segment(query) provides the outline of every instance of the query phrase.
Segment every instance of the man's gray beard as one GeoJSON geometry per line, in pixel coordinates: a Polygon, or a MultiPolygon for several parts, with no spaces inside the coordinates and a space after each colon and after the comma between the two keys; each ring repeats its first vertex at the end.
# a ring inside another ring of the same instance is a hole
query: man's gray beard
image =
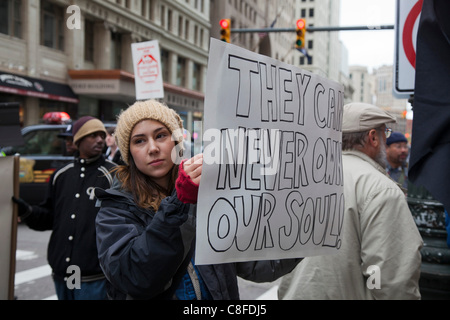
{"type": "Polygon", "coordinates": [[[380,149],[374,160],[383,168],[386,169],[387,165],[387,157],[386,146],[383,142],[380,147],[380,149]]]}

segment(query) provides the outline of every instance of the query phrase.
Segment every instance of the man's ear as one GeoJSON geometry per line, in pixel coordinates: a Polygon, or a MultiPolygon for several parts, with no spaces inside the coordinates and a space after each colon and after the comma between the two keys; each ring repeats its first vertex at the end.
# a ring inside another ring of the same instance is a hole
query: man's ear
{"type": "Polygon", "coordinates": [[[377,148],[379,145],[381,141],[380,140],[379,135],[376,129],[371,129],[368,136],[368,143],[373,147],[377,148]]]}

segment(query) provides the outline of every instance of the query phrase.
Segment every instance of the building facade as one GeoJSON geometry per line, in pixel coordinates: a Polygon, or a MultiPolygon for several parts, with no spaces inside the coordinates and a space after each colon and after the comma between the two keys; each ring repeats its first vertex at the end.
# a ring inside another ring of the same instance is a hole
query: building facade
{"type": "Polygon", "coordinates": [[[369,72],[367,67],[361,66],[352,66],[349,68],[350,72],[350,77],[354,90],[352,102],[358,102],[363,103],[374,104],[375,101],[373,84],[374,84],[372,75],[369,72]]]}
{"type": "Polygon", "coordinates": [[[350,76],[348,64],[348,52],[346,46],[339,40],[339,32],[334,32],[322,31],[318,32],[308,31],[308,27],[329,27],[340,26],[340,0],[297,0],[296,5],[296,17],[305,19],[307,25],[306,40],[305,38],[307,55],[300,54],[298,60],[294,65],[298,65],[302,68],[324,77],[340,83],[344,86],[345,103],[352,102],[354,90],[350,76]]]}
{"type": "Polygon", "coordinates": [[[352,102],[359,102],[373,104],[395,115],[397,119],[397,124],[393,125],[393,130],[405,133],[410,133],[411,129],[408,129],[406,115],[408,101],[403,99],[396,99],[393,94],[393,66],[384,66],[374,69],[372,73],[369,73],[368,68],[364,66],[350,66],[350,76],[352,84],[354,88],[353,98],[352,102]]]}
{"type": "MultiPolygon", "coordinates": [[[[306,56],[295,49],[296,32],[264,33],[233,33],[231,42],[236,45],[307,70],[343,84],[345,88],[346,101],[351,101],[353,91],[348,75],[348,57],[347,52],[340,41],[338,32],[306,32],[306,48],[311,59],[309,60],[306,56]]],[[[340,22],[340,0],[301,0],[289,1],[249,0],[211,0],[211,36],[220,39],[220,20],[226,18],[231,20],[232,29],[260,29],[272,27],[278,29],[295,28],[297,19],[304,18],[308,26],[338,26],[340,22]]]]}
{"type": "Polygon", "coordinates": [[[203,0],[4,0],[0,6],[0,12],[9,12],[0,23],[0,101],[18,101],[21,105],[21,115],[24,126],[40,122],[44,113],[51,111],[64,111],[69,113],[73,119],[86,115],[96,116],[106,121],[114,121],[119,112],[135,101],[134,72],[131,48],[132,43],[158,40],[161,51],[161,62],[165,93],[163,101],[179,112],[185,121],[185,126],[191,130],[193,121],[202,119],[210,32],[209,1],[203,0]]]}
{"type": "MultiPolygon", "coordinates": [[[[340,41],[338,32],[306,32],[306,50],[311,58],[309,59],[302,54],[298,63],[300,67],[335,81],[340,80],[342,54],[340,41]]],[[[307,27],[317,27],[340,26],[340,0],[298,0],[296,12],[297,17],[302,18],[306,20],[307,27]]]]}
{"type": "Polygon", "coordinates": [[[408,134],[409,129],[407,127],[407,121],[406,117],[408,101],[405,99],[396,99],[393,94],[393,73],[394,69],[392,65],[390,66],[381,66],[373,71],[374,82],[375,104],[381,108],[395,115],[398,123],[393,126],[393,130],[408,134]]]}
{"type": "MultiPolygon", "coordinates": [[[[114,0],[2,0],[0,4],[2,18],[0,22],[0,101],[15,101],[20,103],[23,126],[38,123],[47,111],[66,111],[74,120],[84,115],[94,115],[106,121],[113,121],[122,109],[135,101],[134,72],[131,48],[131,43],[159,40],[165,95],[163,101],[180,113],[188,130],[192,131],[193,121],[202,119],[210,37],[220,38],[219,21],[224,18],[230,18],[234,29],[259,28],[295,28],[296,20],[303,17],[309,26],[339,26],[339,0],[114,0]]],[[[342,60],[346,58],[337,32],[306,32],[306,45],[311,61],[295,49],[295,32],[282,32],[278,33],[236,33],[232,35],[232,43],[247,49],[299,67],[344,84],[347,101],[353,91],[347,78],[348,72],[342,68],[342,60]]]]}
{"type": "Polygon", "coordinates": [[[344,87],[345,92],[344,93],[345,100],[344,103],[347,104],[353,101],[353,97],[355,89],[354,90],[353,84],[351,80],[351,76],[349,66],[348,51],[345,45],[341,42],[341,57],[340,74],[339,83],[341,83],[344,87]]]}

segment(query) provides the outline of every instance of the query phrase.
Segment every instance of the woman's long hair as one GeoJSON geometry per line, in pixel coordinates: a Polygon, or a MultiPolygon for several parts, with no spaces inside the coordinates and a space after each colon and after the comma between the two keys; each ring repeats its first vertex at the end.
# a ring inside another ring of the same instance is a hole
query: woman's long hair
{"type": "Polygon", "coordinates": [[[162,200],[171,194],[175,187],[175,183],[178,176],[178,165],[174,164],[172,168],[168,173],[169,179],[168,189],[166,190],[154,182],[151,178],[139,171],[132,156],[129,157],[129,166],[117,166],[114,170],[117,178],[122,184],[122,188],[132,194],[137,205],[142,208],[147,209],[151,209],[156,212],[161,204],[162,200]]]}

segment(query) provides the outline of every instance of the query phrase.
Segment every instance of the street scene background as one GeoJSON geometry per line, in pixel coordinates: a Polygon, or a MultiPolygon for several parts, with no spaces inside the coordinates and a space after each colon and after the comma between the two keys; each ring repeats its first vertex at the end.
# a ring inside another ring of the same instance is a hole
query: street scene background
{"type": "MultiPolygon", "coordinates": [[[[20,300],[57,300],[53,282],[51,278],[51,269],[47,262],[47,248],[51,231],[41,232],[33,231],[23,224],[19,224],[18,231],[16,262],[15,291],[15,299],[20,300]]],[[[278,281],[272,283],[258,284],[238,278],[241,299],[246,300],[277,300],[277,295],[278,281]]]]}
{"type": "MultiPolygon", "coordinates": [[[[296,32],[265,32],[231,33],[230,42],[240,47],[278,60],[342,84],[345,91],[345,103],[355,102],[370,103],[395,115],[399,121],[392,129],[405,135],[410,145],[423,140],[423,150],[435,147],[428,139],[435,129],[440,121],[447,127],[448,117],[439,108],[431,118],[428,106],[424,109],[425,118],[435,119],[413,138],[413,121],[418,109],[417,103],[413,112],[413,93],[398,98],[394,94],[396,71],[395,50],[399,43],[395,31],[397,5],[408,3],[413,9],[423,0],[318,0],[314,1],[294,0],[257,1],[189,0],[83,1],[71,0],[0,0],[0,103],[13,103],[17,105],[22,134],[30,127],[47,122],[46,115],[55,113],[67,115],[58,131],[86,115],[97,117],[112,126],[121,110],[136,102],[131,44],[158,39],[161,53],[161,72],[165,94],[164,102],[179,113],[188,132],[192,132],[192,142],[199,136],[194,124],[203,121],[210,38],[221,39],[221,19],[230,19],[232,29],[249,28],[295,28],[298,19],[304,19],[307,27],[353,26],[372,26],[370,31],[306,32],[303,52],[295,47],[296,32]],[[387,31],[376,27],[382,25],[392,27],[387,31]],[[70,5],[78,10],[67,11],[70,5]]],[[[426,192],[409,189],[409,195],[412,214],[425,241],[422,266],[422,287],[429,286],[431,291],[422,290],[426,297],[440,298],[442,294],[433,289],[449,282],[448,253],[442,205],[426,192]]],[[[56,300],[50,267],[47,262],[47,247],[51,232],[38,232],[31,230],[24,224],[18,224],[15,287],[14,295],[17,300],[56,300]]],[[[259,285],[239,279],[242,300],[276,299],[278,282],[259,285]]],[[[40,184],[42,191],[54,167],[30,168],[34,175],[28,184],[40,184]]],[[[410,33],[416,32],[419,25],[418,12],[406,10],[410,33]]],[[[445,70],[446,63],[432,57],[423,57],[419,62],[423,69],[428,69],[427,62],[436,61],[437,69],[445,70]]],[[[435,87],[446,91],[445,78],[434,77],[435,87]]],[[[37,204],[43,199],[43,194],[32,190],[37,204]]],[[[410,49],[415,56],[415,33],[410,40],[410,49]]],[[[53,164],[56,157],[61,158],[61,154],[51,154],[46,161],[53,164]]],[[[42,133],[58,128],[54,122],[42,133]]],[[[444,172],[433,167],[434,172],[445,177],[444,172]]],[[[448,191],[446,179],[441,190],[448,191]]],[[[444,145],[439,141],[434,141],[435,145],[444,145]]],[[[450,292],[447,284],[445,294],[450,292]]]]}

